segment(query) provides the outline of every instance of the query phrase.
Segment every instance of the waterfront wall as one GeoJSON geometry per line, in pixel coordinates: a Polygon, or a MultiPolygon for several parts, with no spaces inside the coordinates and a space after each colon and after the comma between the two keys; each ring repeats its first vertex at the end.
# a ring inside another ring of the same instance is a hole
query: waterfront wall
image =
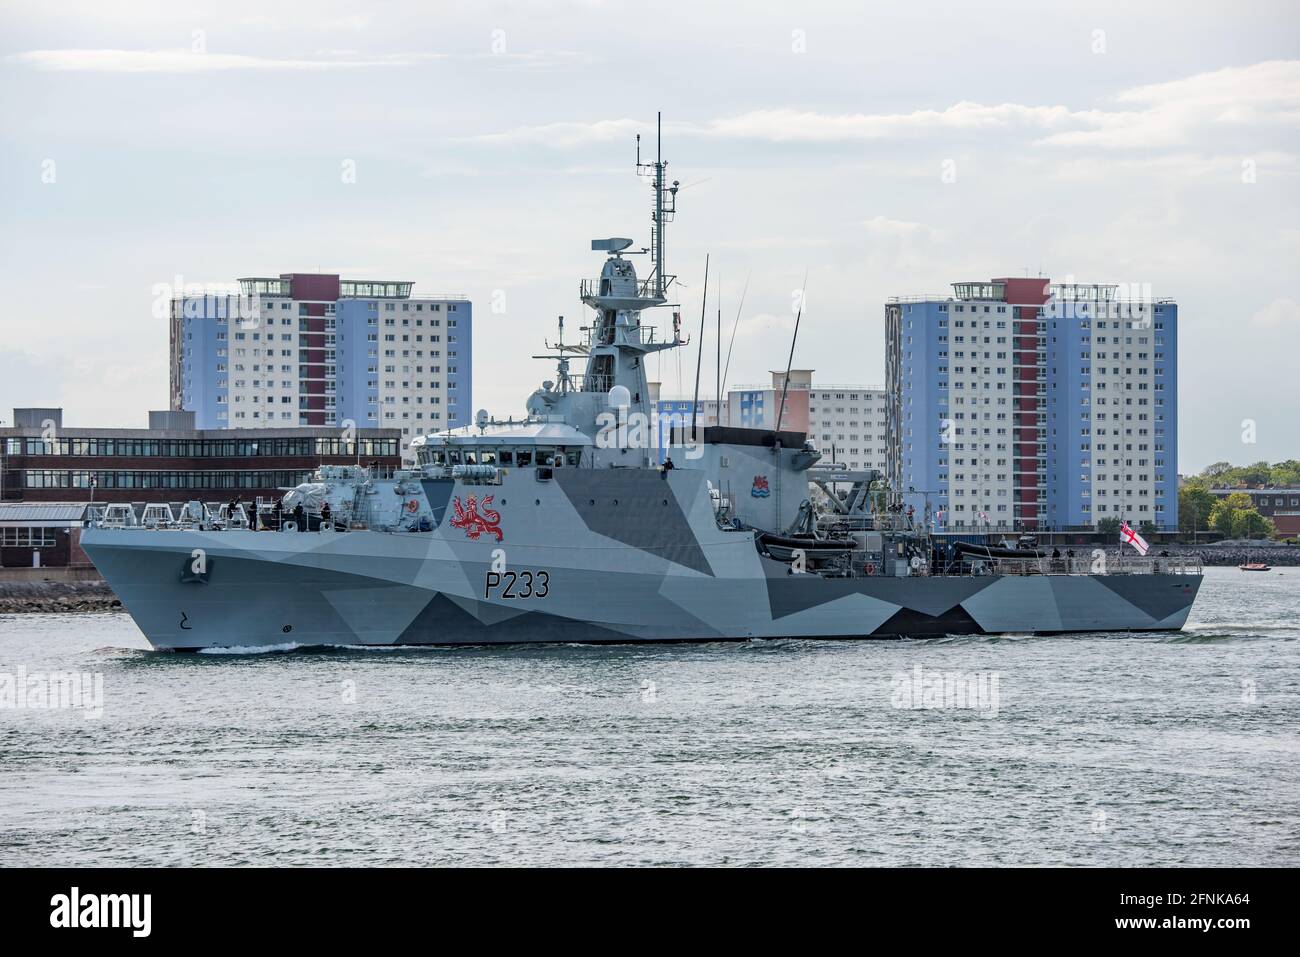
{"type": "Polygon", "coordinates": [[[96,568],[88,562],[83,565],[56,567],[5,566],[0,568],[0,584],[8,582],[61,582],[102,581],[102,577],[96,568]]]}
{"type": "Polygon", "coordinates": [[[1237,566],[1244,563],[1261,562],[1274,566],[1300,567],[1300,546],[1240,547],[1214,547],[1183,545],[1170,545],[1152,544],[1152,554],[1166,549],[1171,555],[1182,557],[1198,556],[1205,566],[1237,566]]]}
{"type": "Polygon", "coordinates": [[[21,581],[6,577],[0,580],[0,614],[21,613],[88,612],[121,611],[121,605],[105,581],[21,581]]]}

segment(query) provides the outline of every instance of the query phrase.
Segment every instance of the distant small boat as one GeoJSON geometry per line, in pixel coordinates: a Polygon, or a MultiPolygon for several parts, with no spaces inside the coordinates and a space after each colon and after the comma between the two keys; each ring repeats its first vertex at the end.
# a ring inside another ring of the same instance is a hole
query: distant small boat
{"type": "Polygon", "coordinates": [[[1240,570],[1244,571],[1265,572],[1271,570],[1271,566],[1267,565],[1267,564],[1255,562],[1256,563],[1244,563],[1238,566],[1240,570]]]}

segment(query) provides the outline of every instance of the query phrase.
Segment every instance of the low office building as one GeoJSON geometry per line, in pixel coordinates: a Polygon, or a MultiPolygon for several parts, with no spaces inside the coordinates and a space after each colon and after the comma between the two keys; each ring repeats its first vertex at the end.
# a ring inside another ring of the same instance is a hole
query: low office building
{"type": "Polygon", "coordinates": [[[13,426],[0,428],[0,502],[82,502],[179,503],[191,500],[222,503],[238,496],[246,500],[270,499],[305,481],[322,464],[378,463],[382,470],[400,468],[402,432],[399,428],[342,430],[334,428],[195,429],[189,412],[150,412],[150,429],[64,427],[61,409],[15,409],[13,426]]]}
{"type": "Polygon", "coordinates": [[[91,561],[80,547],[81,527],[88,505],[75,503],[0,503],[0,567],[15,568],[89,566],[91,561]]]}

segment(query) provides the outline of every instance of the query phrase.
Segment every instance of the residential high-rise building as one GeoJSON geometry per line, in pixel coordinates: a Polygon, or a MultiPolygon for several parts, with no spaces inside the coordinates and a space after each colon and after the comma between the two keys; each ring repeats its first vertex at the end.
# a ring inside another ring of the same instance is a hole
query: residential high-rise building
{"type": "Polygon", "coordinates": [[[414,436],[468,424],[472,417],[472,304],[461,294],[412,298],[412,283],[339,279],[339,275],[291,273],[275,278],[239,279],[240,292],[176,296],[171,307],[171,408],[194,412],[198,429],[309,426],[401,429],[403,454],[414,436]]]}
{"type": "Polygon", "coordinates": [[[1110,517],[1172,529],[1177,526],[1177,305],[1172,300],[1152,298],[1148,287],[1009,278],[953,284],[953,296],[899,297],[886,303],[886,366],[889,413],[888,474],[920,514],[927,509],[936,527],[1025,531],[1091,527],[1110,517]]]}
{"type": "Polygon", "coordinates": [[[812,383],[808,395],[809,436],[823,454],[823,463],[832,463],[852,469],[876,469],[886,472],[888,440],[888,406],[885,388],[856,385],[829,385],[812,383]]]}

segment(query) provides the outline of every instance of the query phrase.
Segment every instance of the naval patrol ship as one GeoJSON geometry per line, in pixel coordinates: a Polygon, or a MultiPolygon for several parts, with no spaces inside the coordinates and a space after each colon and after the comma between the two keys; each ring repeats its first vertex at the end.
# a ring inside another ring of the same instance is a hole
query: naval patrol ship
{"type": "Polygon", "coordinates": [[[581,281],[580,299],[593,312],[580,343],[552,347],[557,374],[529,396],[524,417],[497,420],[480,411],[474,426],[415,439],[416,466],[387,476],[362,466],[323,466],[310,482],[288,491],[275,512],[261,511],[254,531],[245,512],[191,501],[176,516],[168,506],[108,506],[95,513],[81,535],[84,548],[154,648],[179,651],[307,645],[374,646],[542,642],[710,641],[773,638],[885,638],[961,634],[1176,630],[1184,625],[1202,579],[1199,564],[1100,550],[1062,557],[1031,546],[943,546],[930,531],[929,516],[914,516],[878,471],[848,471],[829,461],[799,432],[685,425],[665,432],[654,411],[646,373],[647,356],[684,345],[675,314],[668,337],[642,319],[647,310],[669,305],[676,278],[665,271],[665,232],[675,213],[678,182],[668,183],[662,156],[638,167],[653,192],[651,244],[639,251],[621,237],[591,242],[606,257],[598,279],[581,281]],[[639,279],[632,256],[649,256],[648,277],[639,279]],[[571,374],[571,356],[586,364],[571,374]]]}

